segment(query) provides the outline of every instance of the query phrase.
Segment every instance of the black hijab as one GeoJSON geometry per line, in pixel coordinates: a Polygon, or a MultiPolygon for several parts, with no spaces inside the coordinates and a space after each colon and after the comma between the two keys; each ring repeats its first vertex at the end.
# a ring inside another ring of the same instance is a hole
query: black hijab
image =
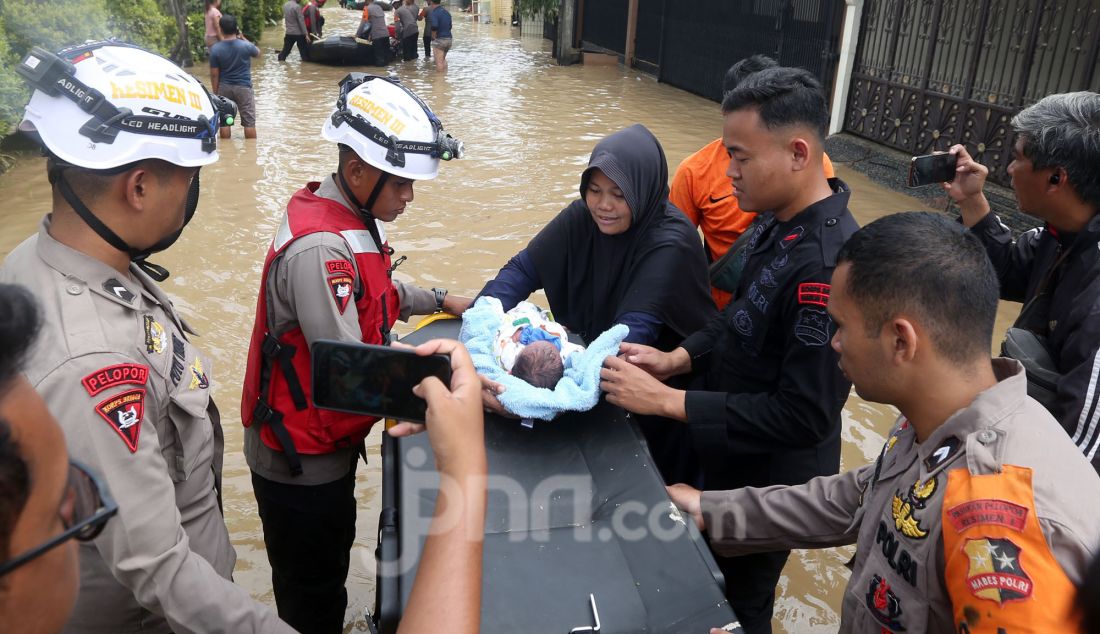
{"type": "Polygon", "coordinates": [[[589,342],[616,323],[616,317],[629,312],[644,312],[655,316],[681,339],[701,328],[715,310],[707,285],[706,261],[698,233],[683,213],[668,202],[668,169],[663,149],[650,131],[641,125],[635,125],[606,137],[596,146],[581,179],[580,198],[568,206],[532,239],[527,250],[538,272],[555,319],[589,342]],[[603,235],[596,225],[583,198],[593,170],[598,168],[622,190],[633,216],[628,231],[614,236],[603,235]]]}

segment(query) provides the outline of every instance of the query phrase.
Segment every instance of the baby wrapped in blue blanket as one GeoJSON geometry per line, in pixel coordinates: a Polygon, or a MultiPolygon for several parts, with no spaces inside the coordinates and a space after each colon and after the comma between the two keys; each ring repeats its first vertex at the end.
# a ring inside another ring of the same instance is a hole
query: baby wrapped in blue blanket
{"type": "Polygon", "coordinates": [[[617,354],[619,345],[629,332],[626,326],[617,324],[590,343],[587,349],[568,342],[568,335],[561,326],[551,321],[535,306],[528,304],[542,321],[516,324],[508,322],[499,300],[492,297],[481,297],[464,313],[460,339],[469,351],[478,373],[505,387],[497,397],[501,404],[512,413],[523,418],[550,420],[564,411],[586,411],[595,406],[599,399],[600,369],[606,356],[617,354]],[[563,375],[551,387],[538,387],[515,375],[515,360],[532,348],[546,350],[546,344],[552,347],[551,354],[563,362],[563,375]],[[510,358],[513,364],[511,373],[502,366],[502,360],[510,358]],[[555,337],[560,348],[553,343],[555,337]],[[544,335],[534,330],[543,330],[544,335]]]}
{"type": "Polygon", "coordinates": [[[566,328],[551,320],[548,313],[530,302],[523,301],[502,316],[494,346],[494,352],[502,368],[536,387],[553,389],[564,374],[565,362],[571,354],[583,351],[585,347],[570,343],[566,328]]]}

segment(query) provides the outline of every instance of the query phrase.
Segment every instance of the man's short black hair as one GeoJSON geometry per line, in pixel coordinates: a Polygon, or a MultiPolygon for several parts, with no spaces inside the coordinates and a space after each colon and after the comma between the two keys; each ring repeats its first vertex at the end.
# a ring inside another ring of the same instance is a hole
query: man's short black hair
{"type": "Polygon", "coordinates": [[[827,136],[828,110],[825,96],[817,79],[803,68],[776,67],[762,70],[749,75],[731,91],[725,94],[722,105],[723,113],[728,114],[745,108],[756,107],[763,122],[769,130],[794,125],[804,125],[815,131],[822,141],[827,136]]]}
{"type": "Polygon", "coordinates": [[[772,58],[765,55],[757,54],[745,58],[733,64],[727,71],[724,77],[722,87],[723,95],[730,92],[735,88],[747,77],[752,74],[770,68],[778,67],[778,62],[772,58]]]}
{"type": "Polygon", "coordinates": [[[174,174],[173,170],[181,168],[161,159],[144,159],[122,166],[105,170],[95,170],[66,164],[61,165],[57,159],[50,157],[47,162],[47,170],[55,169],[61,169],[65,180],[69,186],[78,197],[87,204],[94,201],[107,192],[117,177],[133,168],[141,167],[149,171],[162,183],[167,182],[174,174]]]}
{"type": "Polygon", "coordinates": [[[993,267],[978,238],[954,221],[941,214],[930,212],[905,212],[885,216],[858,230],[844,245],[838,255],[838,262],[851,264],[845,293],[852,297],[862,313],[868,336],[877,337],[884,323],[901,313],[912,316],[928,331],[934,348],[941,356],[955,362],[970,363],[989,356],[999,296],[999,282],[993,267]]]}
{"type": "MultiPolygon", "coordinates": [[[[24,359],[40,327],[40,317],[35,303],[30,293],[22,287],[8,284],[0,284],[0,399],[10,389],[13,379],[22,369],[24,359]]],[[[28,466],[12,433],[10,424],[0,416],[0,562],[9,559],[11,534],[29,496],[30,480],[28,466]]]]}
{"type": "Polygon", "coordinates": [[[219,26],[223,34],[227,36],[239,34],[237,18],[235,16],[228,14],[224,14],[219,21],[219,26]]]}

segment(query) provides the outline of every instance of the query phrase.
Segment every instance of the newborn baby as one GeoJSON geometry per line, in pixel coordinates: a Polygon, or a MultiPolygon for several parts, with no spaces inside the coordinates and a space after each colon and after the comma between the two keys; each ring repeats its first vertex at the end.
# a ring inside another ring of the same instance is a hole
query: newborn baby
{"type": "Polygon", "coordinates": [[[564,361],[573,353],[585,350],[582,346],[570,343],[566,329],[550,319],[544,311],[533,304],[523,301],[511,310],[504,313],[494,346],[496,357],[502,368],[535,387],[553,389],[564,374],[564,361]]]}

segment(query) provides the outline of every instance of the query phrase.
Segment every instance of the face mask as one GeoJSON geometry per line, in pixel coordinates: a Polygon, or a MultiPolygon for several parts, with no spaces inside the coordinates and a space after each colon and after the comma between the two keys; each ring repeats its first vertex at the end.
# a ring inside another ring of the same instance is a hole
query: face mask
{"type": "MultiPolygon", "coordinates": [[[[150,255],[166,250],[176,242],[193,217],[197,208],[200,184],[198,171],[193,178],[187,196],[183,227],[164,237],[153,245],[144,249],[133,248],[95,216],[93,212],[82,202],[69,185],[63,174],[64,167],[53,167],[50,172],[50,182],[58,185],[61,194],[78,215],[96,234],[113,247],[129,254],[131,260],[144,272],[157,282],[162,282],[169,277],[169,271],[165,268],[146,261],[150,255]]],[[[106,173],[120,173],[132,168],[134,164],[129,164],[106,173]]]]}

